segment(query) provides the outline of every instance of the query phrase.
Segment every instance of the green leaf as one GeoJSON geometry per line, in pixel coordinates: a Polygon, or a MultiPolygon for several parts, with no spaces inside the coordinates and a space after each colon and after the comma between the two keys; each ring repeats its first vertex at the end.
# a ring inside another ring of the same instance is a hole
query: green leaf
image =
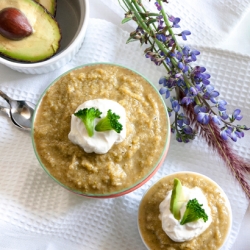
{"type": "Polygon", "coordinates": [[[144,18],[153,16],[157,16],[156,17],[160,15],[157,13],[153,13],[147,12],[145,13],[140,13],[140,15],[144,18]]]}
{"type": "Polygon", "coordinates": [[[138,39],[133,39],[135,38],[131,37],[127,39],[129,40],[126,41],[126,45],[127,44],[131,42],[138,41],[138,39]]]}
{"type": "Polygon", "coordinates": [[[148,25],[153,23],[158,21],[157,20],[157,19],[150,18],[147,22],[148,25]]]}
{"type": "Polygon", "coordinates": [[[127,17],[123,19],[121,23],[123,24],[133,19],[131,17],[127,17]]]}

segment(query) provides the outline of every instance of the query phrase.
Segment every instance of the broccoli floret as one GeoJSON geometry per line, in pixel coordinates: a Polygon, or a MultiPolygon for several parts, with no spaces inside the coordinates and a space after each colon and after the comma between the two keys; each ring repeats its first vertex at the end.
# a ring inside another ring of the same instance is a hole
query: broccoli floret
{"type": "Polygon", "coordinates": [[[199,204],[197,200],[198,199],[191,199],[193,200],[189,200],[189,201],[187,204],[186,209],[184,213],[183,217],[180,223],[182,225],[183,225],[190,222],[196,221],[201,218],[206,222],[208,219],[208,218],[207,214],[206,214],[204,209],[202,208],[203,204],[199,204]]]}
{"type": "Polygon", "coordinates": [[[95,118],[100,118],[100,115],[103,113],[98,110],[100,109],[96,109],[92,107],[93,108],[85,108],[80,110],[73,114],[77,117],[81,119],[81,120],[84,124],[86,129],[89,136],[90,137],[92,137],[94,133],[94,122],[95,118]]]}
{"type": "Polygon", "coordinates": [[[107,116],[100,120],[95,127],[95,130],[100,132],[101,131],[115,130],[118,133],[120,133],[123,128],[122,124],[120,124],[118,120],[121,117],[117,115],[110,110],[108,110],[107,115],[107,116]]]}

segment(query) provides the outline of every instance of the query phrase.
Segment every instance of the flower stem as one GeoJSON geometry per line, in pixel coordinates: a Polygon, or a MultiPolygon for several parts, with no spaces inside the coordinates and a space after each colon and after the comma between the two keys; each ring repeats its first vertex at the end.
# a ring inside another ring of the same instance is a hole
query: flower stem
{"type": "Polygon", "coordinates": [[[159,5],[160,3],[161,9],[161,13],[163,17],[165,23],[169,33],[171,35],[175,42],[177,50],[180,51],[181,51],[181,49],[177,41],[172,29],[171,28],[171,27],[166,14],[163,7],[162,0],[158,0],[159,5]]]}

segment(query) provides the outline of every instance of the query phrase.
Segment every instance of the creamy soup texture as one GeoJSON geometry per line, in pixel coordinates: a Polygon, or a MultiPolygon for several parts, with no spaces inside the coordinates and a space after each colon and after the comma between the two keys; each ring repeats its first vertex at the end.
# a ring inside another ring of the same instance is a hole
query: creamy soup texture
{"type": "Polygon", "coordinates": [[[102,65],[92,65],[74,70],[62,77],[48,89],[40,103],[34,124],[34,140],[39,158],[49,173],[62,183],[71,189],[77,190],[84,193],[103,194],[115,192],[127,188],[141,180],[146,175],[152,171],[152,167],[157,163],[163,152],[166,142],[168,129],[166,110],[162,100],[159,95],[145,79],[137,74],[125,68],[119,66],[100,64],[102,65]],[[95,99],[102,98],[113,100],[122,105],[126,111],[126,137],[124,141],[113,146],[108,153],[99,155],[94,153],[87,153],[81,148],[73,143],[67,138],[70,130],[71,116],[79,105],[86,101],[95,99]]]}
{"type": "Polygon", "coordinates": [[[174,175],[165,177],[152,186],[143,198],[139,208],[138,224],[142,236],[145,242],[150,248],[152,250],[164,249],[169,250],[199,250],[203,249],[210,250],[216,250],[220,248],[224,242],[231,224],[230,211],[224,195],[217,186],[206,178],[190,173],[179,173],[172,177],[174,175]],[[199,236],[189,241],[183,242],[175,242],[171,240],[163,230],[161,222],[159,218],[160,213],[159,208],[160,203],[165,199],[167,192],[173,189],[174,178],[178,178],[181,182],[183,186],[190,188],[199,187],[203,192],[208,200],[208,204],[211,210],[212,221],[209,227],[199,236]]]}

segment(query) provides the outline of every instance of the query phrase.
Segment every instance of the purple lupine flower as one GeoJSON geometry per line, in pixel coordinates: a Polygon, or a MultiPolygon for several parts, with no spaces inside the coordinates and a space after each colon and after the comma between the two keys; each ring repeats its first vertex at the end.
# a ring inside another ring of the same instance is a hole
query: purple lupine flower
{"type": "Polygon", "coordinates": [[[205,99],[210,100],[214,98],[219,96],[219,92],[214,90],[214,87],[211,85],[210,85],[206,87],[206,91],[203,96],[205,99]]]}
{"type": "Polygon", "coordinates": [[[164,21],[163,20],[159,20],[158,23],[158,30],[160,30],[164,29],[165,25],[164,27],[164,21]]]}
{"type": "Polygon", "coordinates": [[[177,123],[179,127],[182,127],[185,123],[186,125],[185,121],[185,117],[183,113],[179,114],[178,113],[177,119],[177,123]]]}
{"type": "Polygon", "coordinates": [[[244,132],[242,132],[242,131],[238,129],[234,129],[231,127],[227,127],[223,129],[220,133],[221,137],[225,140],[227,140],[229,136],[235,143],[237,140],[237,138],[241,138],[244,137],[244,132]]]}
{"type": "Polygon", "coordinates": [[[175,44],[174,38],[173,40],[172,38],[168,40],[168,46],[171,47],[175,44]]]}
{"type": "Polygon", "coordinates": [[[221,111],[225,111],[226,109],[226,107],[225,107],[227,104],[228,103],[224,100],[219,100],[217,103],[218,110],[221,111]]]}
{"type": "Polygon", "coordinates": [[[229,126],[227,126],[226,129],[227,134],[230,136],[233,131],[233,128],[229,126]]]}
{"type": "Polygon", "coordinates": [[[240,138],[244,137],[244,132],[240,130],[236,130],[235,133],[238,138],[240,138]]]}
{"type": "Polygon", "coordinates": [[[167,39],[165,35],[161,33],[160,34],[156,34],[156,38],[160,41],[164,43],[168,40],[167,39]]]}
{"type": "Polygon", "coordinates": [[[175,74],[175,78],[183,79],[183,75],[180,71],[179,73],[175,74]]]}
{"type": "Polygon", "coordinates": [[[158,20],[163,20],[163,15],[157,15],[156,18],[158,20]]]}
{"type": "Polygon", "coordinates": [[[244,135],[245,134],[241,131],[234,128],[228,126],[225,130],[226,134],[227,132],[228,137],[230,137],[235,143],[237,140],[237,138],[242,138],[244,135]]]}
{"type": "Polygon", "coordinates": [[[156,6],[158,11],[161,11],[162,8],[160,4],[156,1],[155,3],[155,7],[156,6]]]}
{"type": "Polygon", "coordinates": [[[162,87],[159,91],[159,92],[161,95],[165,94],[168,90],[168,88],[164,87],[162,87]]]}
{"type": "Polygon", "coordinates": [[[172,77],[172,76],[168,78],[167,85],[166,86],[170,89],[175,86],[176,86],[176,81],[175,77],[172,77]]]}
{"type": "Polygon", "coordinates": [[[240,120],[244,117],[241,115],[240,114],[241,110],[240,109],[236,109],[233,113],[232,116],[234,120],[237,119],[235,120],[240,120]]]}
{"type": "Polygon", "coordinates": [[[181,32],[180,35],[180,37],[181,35],[183,40],[187,40],[186,36],[191,35],[191,32],[187,30],[185,30],[181,32]]]}
{"type": "Polygon", "coordinates": [[[186,47],[183,47],[182,52],[184,56],[189,56],[190,48],[188,46],[184,46],[186,47]]]}
{"type": "Polygon", "coordinates": [[[230,136],[230,137],[235,143],[237,140],[237,136],[235,132],[233,131],[230,136]]]}
{"type": "Polygon", "coordinates": [[[211,100],[216,97],[219,96],[219,92],[217,91],[213,91],[209,92],[206,92],[203,96],[205,99],[210,100],[211,100]]]}
{"type": "Polygon", "coordinates": [[[175,56],[179,61],[182,60],[183,53],[182,55],[182,53],[178,51],[175,55],[175,56]]]}
{"type": "Polygon", "coordinates": [[[170,102],[171,100],[172,109],[176,112],[178,112],[180,110],[180,106],[177,100],[175,99],[171,99],[170,102]]]}
{"type": "Polygon", "coordinates": [[[189,134],[187,135],[193,134],[193,130],[190,126],[186,125],[184,127],[183,125],[183,130],[185,134],[189,134]]]}
{"type": "Polygon", "coordinates": [[[190,87],[189,92],[192,96],[196,96],[198,93],[197,89],[194,87],[190,87]]]}
{"type": "Polygon", "coordinates": [[[177,133],[176,140],[179,142],[183,142],[181,136],[179,134],[179,137],[177,133]]]}
{"type": "Polygon", "coordinates": [[[212,119],[212,120],[215,124],[220,125],[221,124],[221,120],[218,116],[214,115],[213,115],[211,119],[212,119]]]}
{"type": "Polygon", "coordinates": [[[210,119],[210,117],[208,113],[200,112],[199,112],[197,116],[197,121],[205,125],[209,123],[210,119]]]}
{"type": "Polygon", "coordinates": [[[220,133],[220,135],[223,140],[227,140],[229,135],[228,134],[224,128],[220,133]]]}
{"type": "Polygon", "coordinates": [[[206,79],[209,79],[211,77],[210,74],[205,73],[200,75],[202,79],[202,83],[206,85],[209,85],[210,83],[210,81],[206,79]]]}
{"type": "Polygon", "coordinates": [[[190,124],[190,119],[187,117],[183,115],[185,114],[180,114],[183,116],[182,119],[185,124],[188,125],[190,124]]]}
{"type": "Polygon", "coordinates": [[[206,68],[204,67],[197,66],[195,67],[194,68],[192,72],[193,77],[194,75],[194,80],[196,84],[199,84],[203,79],[206,85],[206,83],[209,84],[209,81],[207,80],[209,76],[207,75],[203,76],[205,75],[203,74],[206,70],[206,68]]]}
{"type": "Polygon", "coordinates": [[[205,106],[196,105],[194,108],[194,112],[197,114],[200,112],[207,113],[208,111],[207,107],[205,106]]]}
{"type": "Polygon", "coordinates": [[[153,61],[155,64],[156,65],[158,66],[161,65],[164,60],[164,58],[156,57],[150,60],[153,61]]]}
{"type": "Polygon", "coordinates": [[[169,51],[169,56],[171,57],[175,57],[175,53],[171,51],[170,53],[169,51]]]}
{"type": "Polygon", "coordinates": [[[189,66],[188,65],[184,65],[184,67],[182,71],[184,73],[188,72],[189,68],[189,66]]]}
{"type": "Polygon", "coordinates": [[[196,61],[198,59],[195,57],[201,53],[197,50],[193,50],[193,52],[192,50],[190,54],[192,61],[196,61]]]}
{"type": "Polygon", "coordinates": [[[164,87],[162,87],[159,91],[159,92],[161,95],[165,94],[165,97],[166,99],[169,98],[170,94],[170,92],[168,88],[164,87]]]}
{"type": "Polygon", "coordinates": [[[182,113],[180,114],[179,114],[177,118],[177,122],[180,128],[181,126],[182,128],[183,124],[190,125],[190,119],[187,117],[182,113]]]}
{"type": "Polygon", "coordinates": [[[159,84],[162,85],[166,86],[165,85],[167,80],[166,77],[161,77],[159,80],[159,84]]]}
{"type": "Polygon", "coordinates": [[[179,78],[176,82],[176,85],[180,87],[184,85],[184,81],[183,78],[179,78]]]}
{"type": "Polygon", "coordinates": [[[228,115],[226,112],[227,111],[219,111],[219,113],[220,117],[224,120],[228,119],[229,116],[228,115]]]}
{"type": "Polygon", "coordinates": [[[176,28],[180,28],[180,25],[178,23],[180,22],[180,18],[176,17],[176,19],[174,16],[170,16],[169,19],[169,21],[173,23],[172,27],[176,28]]]}
{"type": "Polygon", "coordinates": [[[152,59],[151,60],[152,62],[152,60],[156,55],[157,54],[151,51],[149,51],[145,53],[145,57],[148,58],[152,59]]]}
{"type": "Polygon", "coordinates": [[[189,104],[193,103],[194,99],[193,101],[193,98],[186,96],[182,98],[181,103],[181,104],[185,105],[189,105],[189,104]]]}
{"type": "Polygon", "coordinates": [[[195,66],[193,71],[194,75],[198,74],[203,73],[207,70],[206,69],[205,67],[195,66]]]}
{"type": "Polygon", "coordinates": [[[166,84],[164,82],[164,86],[167,86],[170,90],[174,85],[175,87],[175,79],[174,79],[170,77],[170,78],[167,79],[166,84]]]}
{"type": "Polygon", "coordinates": [[[171,67],[172,65],[171,61],[169,57],[167,57],[166,56],[165,61],[167,64],[168,65],[171,67]]]}
{"type": "Polygon", "coordinates": [[[183,68],[184,70],[184,66],[182,62],[179,62],[178,64],[178,68],[182,70],[183,68]]]}
{"type": "Polygon", "coordinates": [[[184,125],[184,121],[181,119],[177,119],[177,123],[179,127],[182,127],[184,125]]]}
{"type": "Polygon", "coordinates": [[[196,84],[195,86],[198,92],[201,92],[203,89],[201,84],[199,83],[200,84],[196,84]]]}
{"type": "Polygon", "coordinates": [[[142,28],[138,26],[136,29],[136,33],[145,34],[145,32],[142,28]]]}
{"type": "Polygon", "coordinates": [[[165,97],[167,100],[170,96],[170,91],[168,91],[170,90],[166,91],[165,96],[165,97]]]}

